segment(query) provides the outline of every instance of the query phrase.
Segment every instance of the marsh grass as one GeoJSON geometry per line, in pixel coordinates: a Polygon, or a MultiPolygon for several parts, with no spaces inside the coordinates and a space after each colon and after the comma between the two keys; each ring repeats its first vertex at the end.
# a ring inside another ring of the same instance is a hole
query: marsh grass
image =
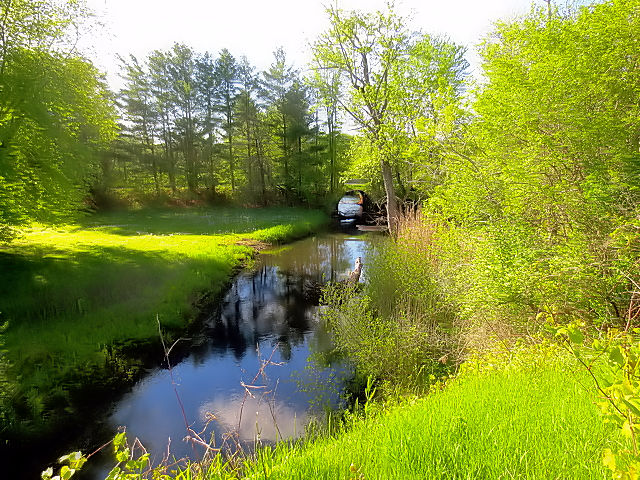
{"type": "Polygon", "coordinates": [[[260,242],[284,242],[303,236],[322,227],[326,219],[320,212],[298,209],[276,209],[254,210],[228,208],[160,211],[123,212],[86,218],[81,224],[52,227],[37,224],[23,231],[20,237],[0,250],[0,345],[0,374],[3,391],[0,401],[0,430],[3,438],[17,438],[29,432],[39,434],[58,417],[67,416],[78,408],[76,394],[83,384],[120,384],[136,374],[137,362],[121,352],[124,347],[157,342],[157,317],[169,338],[186,327],[196,317],[198,304],[219,294],[237,268],[250,261],[255,250],[248,246],[260,242]]]}

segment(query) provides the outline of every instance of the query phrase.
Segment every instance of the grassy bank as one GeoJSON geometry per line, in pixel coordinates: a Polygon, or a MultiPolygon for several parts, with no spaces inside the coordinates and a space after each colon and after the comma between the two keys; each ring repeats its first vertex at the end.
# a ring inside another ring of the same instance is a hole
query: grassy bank
{"type": "Polygon", "coordinates": [[[75,408],[85,400],[78,397],[83,383],[93,383],[107,389],[111,382],[121,383],[135,371],[135,365],[119,353],[122,345],[159,340],[157,318],[168,335],[185,327],[195,318],[198,305],[215,297],[227,283],[234,270],[249,260],[260,242],[283,242],[307,235],[324,224],[327,218],[319,212],[300,209],[271,209],[253,210],[225,208],[126,212],[85,218],[81,224],[53,227],[34,225],[13,243],[0,249],[0,315],[2,354],[0,358],[0,431],[4,440],[36,432],[40,435],[57,418],[74,413],[75,408]]]}
{"type": "Polygon", "coordinates": [[[281,446],[272,452],[266,449],[244,472],[248,478],[289,479],[309,478],[320,479],[356,478],[377,479],[475,479],[524,478],[530,479],[605,478],[607,473],[602,465],[602,451],[605,445],[616,441],[616,432],[604,425],[591,396],[584,390],[590,381],[585,372],[578,370],[573,359],[551,347],[544,351],[527,352],[494,369],[486,368],[488,359],[467,366],[467,371],[444,388],[418,400],[409,401],[386,412],[357,422],[352,428],[333,437],[323,438],[303,447],[281,446]]]}
{"type": "Polygon", "coordinates": [[[428,396],[406,397],[393,404],[372,403],[344,419],[341,424],[301,443],[280,443],[274,448],[264,448],[240,465],[225,464],[219,456],[204,473],[195,464],[191,470],[175,474],[170,478],[211,480],[236,478],[265,479],[501,479],[507,478],[538,479],[600,479],[608,477],[602,462],[603,448],[625,444],[617,428],[603,423],[597,407],[591,379],[585,370],[578,367],[574,358],[556,345],[544,343],[516,348],[509,351],[488,352],[466,363],[458,376],[434,388],[428,396]]]}
{"type": "MultiPolygon", "coordinates": [[[[526,351],[507,361],[493,359],[493,368],[487,368],[492,362],[485,357],[478,363],[469,363],[462,374],[444,388],[419,399],[407,401],[387,411],[350,424],[346,431],[311,442],[305,446],[280,446],[273,451],[265,449],[255,461],[246,465],[243,475],[249,478],[290,479],[310,478],[319,479],[359,478],[374,479],[456,479],[487,479],[510,478],[544,479],[561,478],[604,478],[606,473],[602,463],[603,446],[617,441],[617,432],[604,425],[591,396],[584,391],[590,380],[586,373],[576,368],[574,359],[552,347],[526,351]]],[[[207,478],[225,478],[216,473],[207,478]]]]}

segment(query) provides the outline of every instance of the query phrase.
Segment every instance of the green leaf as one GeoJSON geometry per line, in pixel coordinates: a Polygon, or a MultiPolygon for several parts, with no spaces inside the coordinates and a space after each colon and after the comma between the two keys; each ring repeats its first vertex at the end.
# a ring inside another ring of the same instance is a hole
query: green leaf
{"type": "Polygon", "coordinates": [[[62,480],[67,480],[71,478],[75,473],[75,470],[70,468],[66,465],[60,468],[60,476],[62,480]]]}
{"type": "Polygon", "coordinates": [[[629,409],[634,415],[640,418],[640,408],[637,407],[639,406],[626,399],[622,398],[622,401],[629,409]]]}
{"type": "Polygon", "coordinates": [[[584,336],[580,329],[574,326],[569,326],[568,331],[568,335],[571,342],[579,345],[583,343],[584,340],[584,336]]]}
{"type": "Polygon", "coordinates": [[[621,347],[617,346],[613,348],[612,348],[610,352],[609,358],[610,362],[611,362],[618,365],[622,367],[624,365],[625,361],[623,351],[621,347]]]}
{"type": "Polygon", "coordinates": [[[616,458],[611,449],[607,448],[606,448],[603,453],[603,465],[608,468],[613,472],[617,471],[616,470],[616,458]]]}
{"type": "Polygon", "coordinates": [[[129,449],[127,448],[120,451],[116,452],[116,460],[119,462],[125,462],[128,460],[129,456],[129,449]]]}
{"type": "Polygon", "coordinates": [[[629,439],[633,438],[633,429],[631,426],[628,421],[625,421],[622,427],[621,431],[623,436],[629,439]]]}

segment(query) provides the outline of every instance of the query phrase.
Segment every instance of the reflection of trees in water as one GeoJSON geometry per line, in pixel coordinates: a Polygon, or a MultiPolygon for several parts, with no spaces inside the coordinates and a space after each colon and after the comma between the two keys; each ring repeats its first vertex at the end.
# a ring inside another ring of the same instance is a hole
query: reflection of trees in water
{"type": "Polygon", "coordinates": [[[355,257],[362,255],[363,243],[359,241],[356,250],[342,236],[328,236],[321,239],[313,238],[298,243],[292,248],[272,256],[264,255],[259,270],[238,276],[223,301],[218,312],[210,319],[208,327],[209,348],[221,356],[230,350],[239,361],[248,350],[269,339],[279,343],[282,357],[285,361],[290,359],[292,348],[303,343],[305,334],[314,329],[315,313],[321,283],[338,279],[349,270],[355,257]]]}
{"type": "Polygon", "coordinates": [[[267,339],[271,339],[281,344],[281,351],[284,359],[288,361],[291,348],[304,342],[304,335],[313,328],[310,319],[314,306],[305,293],[305,278],[279,271],[274,267],[265,265],[252,275],[241,275],[235,282],[222,303],[219,313],[211,321],[208,332],[211,348],[221,354],[231,351],[237,359],[241,359],[249,348],[253,348],[267,339]]]}

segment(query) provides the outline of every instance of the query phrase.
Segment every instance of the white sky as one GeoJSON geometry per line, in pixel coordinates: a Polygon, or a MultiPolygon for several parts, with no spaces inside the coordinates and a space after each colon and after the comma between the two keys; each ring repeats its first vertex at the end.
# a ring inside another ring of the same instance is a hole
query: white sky
{"type": "MultiPolygon", "coordinates": [[[[119,87],[117,54],[125,56],[131,53],[142,59],[154,49],[167,50],[175,42],[185,43],[198,52],[209,51],[214,54],[227,47],[236,58],[245,55],[254,66],[261,70],[265,69],[272,63],[274,50],[280,46],[284,48],[289,62],[303,70],[310,56],[308,44],[327,27],[323,5],[332,0],[86,0],[106,27],[100,31],[94,31],[83,42],[99,68],[107,72],[111,87],[119,87]]],[[[528,12],[532,3],[540,3],[544,0],[396,0],[396,10],[402,14],[414,13],[411,27],[433,34],[446,34],[454,41],[467,47],[469,52],[468,57],[473,69],[477,69],[478,58],[472,54],[482,37],[489,32],[493,21],[510,18],[528,12]]],[[[345,10],[355,9],[370,11],[383,8],[386,0],[339,0],[339,6],[345,10]]]]}

